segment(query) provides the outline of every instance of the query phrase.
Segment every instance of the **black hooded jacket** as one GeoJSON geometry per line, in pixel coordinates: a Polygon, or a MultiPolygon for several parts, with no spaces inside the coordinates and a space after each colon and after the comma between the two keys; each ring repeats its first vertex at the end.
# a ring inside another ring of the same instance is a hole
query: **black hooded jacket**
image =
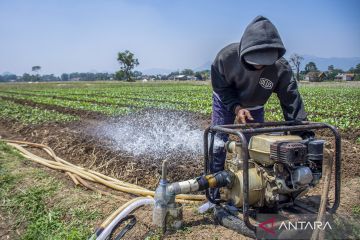
{"type": "Polygon", "coordinates": [[[292,75],[292,70],[288,62],[282,57],[286,51],[278,32],[274,25],[266,18],[262,16],[258,16],[247,26],[240,43],[234,43],[227,46],[220,51],[216,57],[211,67],[211,78],[213,90],[220,98],[228,111],[234,112],[236,106],[239,105],[244,108],[257,106],[265,104],[273,92],[276,93],[280,101],[285,120],[306,120],[306,115],[301,97],[298,91],[297,84],[292,75]],[[274,48],[278,49],[279,59],[272,65],[267,66],[260,70],[256,70],[246,63],[243,58],[244,54],[256,50],[274,48]]]}

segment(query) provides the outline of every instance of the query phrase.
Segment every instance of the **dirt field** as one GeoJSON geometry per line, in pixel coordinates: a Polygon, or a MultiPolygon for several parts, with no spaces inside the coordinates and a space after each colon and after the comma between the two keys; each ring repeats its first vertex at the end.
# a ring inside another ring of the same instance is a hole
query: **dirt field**
{"type": "MultiPolygon", "coordinates": [[[[109,123],[123,120],[109,118],[97,113],[73,110],[51,106],[36,104],[28,101],[21,103],[47,109],[55,108],[60,112],[80,115],[82,120],[70,123],[56,123],[37,125],[23,125],[13,121],[0,120],[0,138],[9,139],[24,140],[48,145],[62,158],[85,167],[93,169],[114,177],[144,186],[151,189],[155,188],[159,179],[159,172],[161,161],[151,161],[151,165],[145,156],[135,157],[123,152],[115,150],[111,147],[111,140],[93,133],[94,129],[105,122],[109,123]]],[[[342,215],[353,215],[355,210],[360,204],[360,173],[359,158],[360,146],[358,140],[359,132],[344,132],[342,136],[342,187],[341,204],[338,212],[342,215]]],[[[229,239],[240,238],[241,236],[220,226],[215,226],[211,216],[195,214],[196,206],[191,206],[186,208],[184,216],[185,224],[185,229],[177,233],[172,233],[166,236],[167,239],[229,239]]],[[[185,166],[182,161],[176,161],[183,156],[174,153],[169,169],[169,181],[185,180],[200,175],[202,171],[202,160],[201,156],[191,161],[187,161],[185,166]]],[[[151,228],[150,208],[137,214],[144,215],[142,225],[147,227],[141,227],[130,235],[134,239],[141,239],[148,235],[151,228]]],[[[203,130],[209,123],[210,117],[187,113],[193,120],[194,124],[203,130]]],[[[332,141],[328,132],[323,131],[316,134],[328,140],[332,141]]],[[[127,194],[123,194],[126,199],[132,198],[127,194]]],[[[64,176],[60,174],[56,174],[60,179],[64,176]]],[[[102,221],[98,218],[97,225],[102,221]]],[[[68,180],[67,184],[72,185],[68,180]]],[[[317,188],[313,192],[318,192],[317,188]]]]}

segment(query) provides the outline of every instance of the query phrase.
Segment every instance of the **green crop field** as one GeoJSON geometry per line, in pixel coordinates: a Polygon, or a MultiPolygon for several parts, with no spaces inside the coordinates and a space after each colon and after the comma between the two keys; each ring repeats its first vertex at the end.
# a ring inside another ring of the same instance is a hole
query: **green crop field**
{"type": "MultiPolygon", "coordinates": [[[[0,118],[14,119],[24,123],[41,123],[49,121],[69,121],[76,120],[82,117],[57,112],[46,110],[50,105],[67,109],[91,111],[108,116],[123,115],[146,108],[165,109],[187,111],[202,114],[205,118],[211,115],[211,100],[212,90],[209,83],[186,82],[160,82],[138,83],[110,82],[77,82],[73,83],[5,84],[0,85],[0,118]],[[31,109],[30,105],[43,107],[31,109]]],[[[326,84],[301,84],[300,89],[310,121],[325,122],[332,124],[342,129],[360,129],[360,83],[328,83],[326,84]]],[[[278,121],[283,119],[281,109],[277,98],[274,94],[266,106],[266,120],[271,121],[278,121]]]]}

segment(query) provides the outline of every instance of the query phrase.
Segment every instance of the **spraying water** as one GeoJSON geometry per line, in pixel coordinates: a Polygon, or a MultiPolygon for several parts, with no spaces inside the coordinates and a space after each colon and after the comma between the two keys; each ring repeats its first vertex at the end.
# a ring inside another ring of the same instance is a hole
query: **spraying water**
{"type": "MultiPolygon", "coordinates": [[[[188,113],[163,111],[143,111],[120,118],[114,122],[99,126],[97,133],[102,135],[110,139],[114,148],[127,153],[135,157],[143,159],[149,158],[153,160],[176,159],[176,161],[185,161],[191,159],[196,161],[200,161],[203,151],[203,132],[194,120],[194,116],[192,116],[188,113]]],[[[221,140],[216,140],[215,146],[223,144],[221,140]]]]}

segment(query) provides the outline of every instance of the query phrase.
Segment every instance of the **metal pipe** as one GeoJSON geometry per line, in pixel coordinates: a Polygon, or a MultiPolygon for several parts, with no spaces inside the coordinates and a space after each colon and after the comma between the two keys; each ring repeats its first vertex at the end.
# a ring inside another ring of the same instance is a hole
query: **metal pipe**
{"type": "Polygon", "coordinates": [[[255,123],[237,124],[232,124],[220,125],[216,125],[218,126],[233,129],[239,128],[256,127],[261,127],[276,126],[291,125],[295,124],[300,125],[305,125],[311,123],[307,121],[295,122],[297,121],[281,121],[279,122],[273,122],[255,123]]]}
{"type": "Polygon", "coordinates": [[[167,160],[164,160],[162,163],[162,179],[165,180],[166,180],[167,176],[167,160]]]}
{"type": "Polygon", "coordinates": [[[250,129],[245,129],[241,131],[244,133],[248,133],[252,134],[252,133],[256,134],[261,133],[278,132],[297,131],[307,130],[316,129],[321,129],[326,127],[324,126],[319,124],[316,124],[312,125],[308,125],[292,126],[274,127],[268,128],[250,129]]]}
{"type": "MultiPolygon", "coordinates": [[[[209,174],[209,138],[210,126],[205,129],[204,134],[203,140],[204,142],[204,173],[202,174],[206,175],[209,174]]],[[[209,202],[216,204],[212,199],[210,195],[210,190],[208,189],[205,190],[206,200],[207,198],[209,202]]]]}
{"type": "MultiPolygon", "coordinates": [[[[209,158],[207,169],[206,167],[208,173],[208,170],[213,163],[213,156],[214,152],[213,151],[214,145],[215,133],[214,131],[210,131],[211,134],[210,139],[209,153],[208,160],[209,158]]],[[[221,202],[218,200],[213,198],[210,193],[210,189],[207,189],[205,193],[206,193],[206,196],[209,201],[214,204],[218,204],[221,202]]]]}
{"type": "Polygon", "coordinates": [[[337,129],[333,126],[329,124],[324,123],[333,133],[335,137],[335,200],[333,205],[329,210],[330,213],[335,213],[340,204],[340,200],[341,180],[341,136],[337,129]]]}
{"type": "Polygon", "coordinates": [[[203,136],[204,146],[204,175],[206,175],[208,174],[208,170],[209,164],[208,165],[209,159],[209,152],[208,137],[210,129],[210,127],[207,127],[204,132],[204,138],[203,136]]]}
{"type": "Polygon", "coordinates": [[[240,138],[242,149],[243,167],[243,195],[244,199],[243,206],[243,215],[244,221],[247,227],[248,227],[252,230],[253,230],[257,229],[250,223],[249,218],[249,157],[247,149],[248,144],[245,136],[242,132],[238,132],[237,136],[240,138]]]}
{"type": "Polygon", "coordinates": [[[209,160],[208,164],[209,164],[208,168],[210,168],[212,166],[213,162],[214,146],[215,132],[211,131],[210,140],[209,153],[212,153],[209,156],[209,160]]]}
{"type": "Polygon", "coordinates": [[[247,149],[247,145],[248,145],[246,138],[243,132],[244,131],[240,131],[226,128],[218,126],[216,126],[212,128],[211,129],[218,132],[221,132],[235,135],[239,137],[242,149],[243,167],[243,195],[244,199],[243,204],[243,216],[246,226],[252,230],[256,230],[255,226],[250,223],[249,218],[249,170],[248,172],[249,165],[248,163],[249,157],[247,149]]]}

